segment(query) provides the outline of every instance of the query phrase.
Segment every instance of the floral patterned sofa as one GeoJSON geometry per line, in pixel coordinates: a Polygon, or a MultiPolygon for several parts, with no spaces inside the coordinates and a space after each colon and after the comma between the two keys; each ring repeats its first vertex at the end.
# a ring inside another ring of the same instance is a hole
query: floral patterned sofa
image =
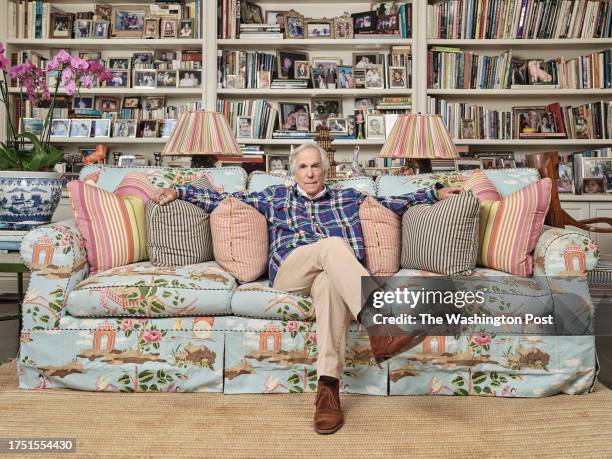
{"type": "MultiPolygon", "coordinates": [[[[306,392],[315,390],[316,330],[310,298],[273,290],[265,279],[242,285],[214,262],[173,268],[161,268],[142,262],[89,276],[83,240],[72,220],[34,229],[25,237],[20,253],[33,272],[23,306],[23,322],[18,368],[21,389],[66,388],[94,391],[201,391],[234,393],[306,392]]],[[[596,374],[594,338],[590,336],[499,336],[483,333],[460,337],[429,337],[419,346],[380,365],[370,355],[367,336],[353,323],[348,336],[346,365],[341,386],[345,392],[379,395],[418,394],[481,395],[537,397],[559,393],[582,394],[591,390],[596,374]]],[[[128,172],[141,171],[158,187],[188,183],[205,174],[220,191],[259,190],[283,180],[263,173],[253,173],[249,179],[241,168],[200,169],[126,168],[91,166],[84,169],[80,179],[112,191],[128,172]]],[[[582,273],[595,268],[599,256],[595,245],[579,232],[546,228],[535,249],[535,274],[552,276],[582,273]]],[[[355,188],[376,195],[404,194],[438,181],[454,184],[464,179],[457,174],[402,177],[383,176],[375,182],[365,177],[333,182],[330,186],[355,188]]],[[[503,197],[538,179],[537,171],[530,169],[486,170],[503,197]]],[[[478,267],[475,275],[498,275],[502,282],[517,285],[513,276],[478,267]]],[[[402,269],[397,275],[425,276],[433,274],[402,269]]],[[[584,299],[588,315],[593,312],[587,288],[584,299]]]]}

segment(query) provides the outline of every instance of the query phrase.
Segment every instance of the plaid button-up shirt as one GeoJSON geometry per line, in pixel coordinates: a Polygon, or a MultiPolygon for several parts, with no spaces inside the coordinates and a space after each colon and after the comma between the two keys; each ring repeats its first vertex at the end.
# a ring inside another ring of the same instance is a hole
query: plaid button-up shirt
{"type": "MultiPolygon", "coordinates": [[[[247,193],[243,192],[231,193],[232,196],[254,207],[266,217],[269,223],[269,277],[271,286],[282,262],[295,248],[316,242],[321,239],[335,236],[343,238],[350,244],[358,260],[364,261],[364,248],[362,230],[359,217],[359,207],[368,196],[354,189],[333,190],[326,187],[324,193],[313,200],[302,195],[295,185],[289,187],[278,185],[269,187],[260,192],[247,193]]],[[[430,204],[437,201],[435,190],[442,186],[437,184],[428,188],[421,189],[413,193],[391,197],[375,197],[381,204],[394,211],[401,216],[409,206],[417,204],[430,204]]],[[[178,198],[194,204],[211,213],[229,193],[221,193],[188,185],[177,187],[178,198]]]]}

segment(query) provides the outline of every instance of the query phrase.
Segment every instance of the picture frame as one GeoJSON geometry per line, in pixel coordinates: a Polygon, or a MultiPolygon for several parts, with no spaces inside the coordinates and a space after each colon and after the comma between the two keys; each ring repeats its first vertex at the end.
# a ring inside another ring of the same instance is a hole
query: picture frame
{"type": "Polygon", "coordinates": [[[129,155],[123,154],[119,157],[117,165],[119,167],[133,167],[136,159],[136,155],[129,155]]]}
{"type": "Polygon", "coordinates": [[[337,87],[340,89],[355,89],[355,81],[353,73],[353,66],[348,66],[343,65],[338,67],[338,82],[337,87]]]}
{"type": "Polygon", "coordinates": [[[51,13],[50,17],[50,21],[49,38],[72,38],[73,28],[73,14],[67,13],[51,13]]]}
{"type": "Polygon", "coordinates": [[[98,138],[110,138],[111,123],[111,119],[92,119],[91,136],[98,138]]]}
{"type": "Polygon", "coordinates": [[[50,138],[65,138],[69,137],[70,133],[70,127],[71,119],[55,119],[51,121],[50,134],[50,138]]]}
{"type": "Polygon", "coordinates": [[[461,129],[460,134],[462,139],[475,139],[476,133],[474,119],[461,119],[461,129]]]}
{"type": "Polygon", "coordinates": [[[114,37],[125,37],[129,38],[142,37],[144,33],[144,20],[150,11],[148,5],[117,5],[112,7],[111,26],[114,37]]]}
{"type": "Polygon", "coordinates": [[[114,121],[113,130],[113,137],[128,138],[135,138],[137,130],[137,121],[134,119],[122,119],[114,121]]]}
{"type": "Polygon", "coordinates": [[[313,80],[313,86],[322,89],[337,89],[338,68],[341,64],[341,58],[314,58],[312,62],[311,76],[313,80]]]}
{"type": "Polygon", "coordinates": [[[78,151],[82,162],[86,165],[93,164],[104,164],[104,159],[99,158],[97,150],[95,147],[79,147],[78,151]]]}
{"type": "Polygon", "coordinates": [[[167,119],[160,121],[160,137],[165,138],[169,138],[176,125],[178,120],[176,119],[167,119]]]}
{"type": "Polygon", "coordinates": [[[83,138],[90,137],[92,123],[92,119],[74,119],[71,121],[70,132],[70,138],[83,138]]]}
{"type": "Polygon", "coordinates": [[[361,97],[355,99],[355,110],[362,110],[366,112],[373,110],[375,106],[374,101],[372,97],[361,97]]]}
{"type": "Polygon", "coordinates": [[[354,34],[362,33],[365,34],[372,33],[376,31],[376,19],[377,15],[376,11],[366,11],[368,12],[355,13],[351,15],[353,19],[353,26],[354,34]]]}
{"type": "Polygon", "coordinates": [[[329,20],[325,18],[321,19],[305,19],[304,22],[305,33],[305,37],[309,39],[334,39],[334,33],[333,20],[329,20]]]}
{"type": "Polygon", "coordinates": [[[93,60],[102,60],[102,54],[100,51],[86,50],[82,50],[78,51],[78,57],[84,60],[90,61],[93,60]]]}
{"type": "Polygon", "coordinates": [[[342,103],[341,99],[313,98],[311,101],[311,111],[316,117],[325,121],[330,117],[342,117],[342,103]]]}
{"type": "Polygon", "coordinates": [[[146,100],[145,109],[150,110],[156,110],[163,109],[165,105],[165,96],[149,96],[146,100]]]}
{"type": "Polygon", "coordinates": [[[266,20],[266,24],[275,25],[279,25],[281,34],[285,32],[285,25],[284,18],[285,14],[289,11],[285,10],[266,10],[265,14],[266,20]]]}
{"type": "Polygon", "coordinates": [[[157,88],[172,87],[177,87],[178,79],[177,81],[178,70],[156,70],[156,84],[157,88]]]}
{"type": "Polygon", "coordinates": [[[558,193],[574,193],[574,179],[573,162],[560,162],[558,168],[557,189],[558,193]]]}
{"type": "Polygon", "coordinates": [[[110,22],[112,15],[112,5],[100,3],[95,3],[94,12],[94,13],[96,17],[110,22]]]}
{"type": "Polygon", "coordinates": [[[483,170],[490,169],[496,169],[497,167],[497,162],[495,157],[480,157],[479,159],[481,163],[481,166],[483,170]]]}
{"type": "Polygon", "coordinates": [[[160,38],[160,18],[157,16],[146,16],[144,20],[144,39],[156,39],[160,38]]]}
{"type": "Polygon", "coordinates": [[[139,96],[127,96],[123,98],[122,108],[127,109],[139,109],[141,106],[141,101],[139,96]]]}
{"type": "Polygon", "coordinates": [[[277,73],[279,78],[284,79],[295,79],[295,61],[309,61],[309,57],[308,53],[302,52],[292,51],[278,50],[276,54],[277,54],[277,73]]]}
{"type": "Polygon", "coordinates": [[[163,63],[171,65],[176,58],[176,51],[165,50],[164,49],[160,50],[154,50],[154,63],[163,63]]]}
{"type": "Polygon", "coordinates": [[[191,18],[186,18],[179,21],[179,29],[178,38],[194,38],[194,20],[191,18]]]}
{"type": "Polygon", "coordinates": [[[282,130],[290,130],[297,131],[297,121],[296,117],[297,113],[307,113],[309,117],[310,110],[308,103],[292,102],[279,102],[279,116],[280,125],[282,130]]]}
{"type": "Polygon", "coordinates": [[[136,137],[145,138],[156,138],[158,131],[158,120],[142,120],[138,122],[137,133],[136,137]]]}
{"type": "Polygon", "coordinates": [[[156,70],[146,69],[139,69],[133,71],[133,81],[132,88],[151,89],[156,88],[156,70]]]}
{"type": "Polygon", "coordinates": [[[93,27],[92,38],[97,39],[107,39],[109,35],[109,30],[110,22],[106,20],[102,19],[98,19],[93,22],[93,27]]]}
{"type": "Polygon", "coordinates": [[[605,178],[596,178],[582,178],[582,194],[605,194],[605,178]]]}
{"type": "Polygon", "coordinates": [[[284,34],[284,38],[295,39],[303,39],[305,35],[304,32],[304,16],[298,12],[294,10],[288,10],[284,15],[284,21],[285,27],[284,34]]]}
{"type": "Polygon", "coordinates": [[[74,96],[73,99],[72,104],[72,108],[75,109],[94,109],[94,96],[74,96]]]}
{"type": "Polygon", "coordinates": [[[365,75],[364,87],[367,89],[381,89],[385,87],[384,80],[384,69],[383,65],[379,64],[370,64],[366,66],[365,75]]]}
{"type": "Polygon", "coordinates": [[[327,124],[330,129],[330,134],[348,134],[348,123],[346,118],[334,117],[328,117],[327,120],[327,124]]]}
{"type": "Polygon", "coordinates": [[[374,64],[381,64],[383,61],[383,56],[381,53],[373,52],[369,52],[365,53],[353,53],[352,58],[353,71],[355,80],[355,88],[364,87],[365,81],[365,73],[367,65],[374,64]]]}
{"type": "Polygon", "coordinates": [[[202,74],[201,70],[178,70],[178,82],[177,87],[184,88],[196,88],[201,87],[202,81],[202,74]]]}
{"type": "Polygon", "coordinates": [[[109,96],[97,96],[96,99],[96,108],[104,113],[109,112],[119,112],[121,105],[121,100],[119,97],[109,96]]]}
{"type": "Polygon", "coordinates": [[[80,39],[91,38],[92,34],[92,25],[93,21],[89,19],[76,19],[73,21],[74,37],[76,39],[80,39]]]}
{"type": "Polygon", "coordinates": [[[248,24],[263,24],[264,22],[263,14],[262,10],[260,6],[252,2],[246,1],[241,5],[240,18],[241,23],[248,24]]]}
{"type": "Polygon", "coordinates": [[[352,163],[350,162],[339,162],[336,166],[335,172],[337,177],[345,178],[349,178],[352,172],[352,163]]]}
{"type": "Polygon", "coordinates": [[[28,132],[37,135],[42,135],[43,131],[43,120],[38,118],[21,118],[20,125],[20,133],[28,132]]]}
{"type": "Polygon", "coordinates": [[[316,133],[319,127],[328,125],[327,124],[327,120],[322,118],[317,117],[316,113],[311,113],[311,132],[315,132],[316,133]]]}
{"type": "Polygon", "coordinates": [[[337,39],[352,39],[354,36],[353,19],[349,13],[345,12],[342,16],[335,17],[333,20],[334,37],[337,39]]]}
{"type": "Polygon", "coordinates": [[[407,88],[406,68],[403,66],[391,66],[388,68],[389,76],[389,88],[407,88]]]}
{"type": "Polygon", "coordinates": [[[269,71],[257,71],[257,88],[260,89],[266,89],[270,88],[271,82],[271,72],[269,71]]]}
{"type": "Polygon", "coordinates": [[[390,15],[397,13],[397,6],[395,1],[388,1],[384,2],[373,2],[371,5],[371,9],[377,13],[377,16],[390,15]]]}
{"type": "Polygon", "coordinates": [[[108,59],[108,68],[111,70],[130,70],[131,66],[131,58],[127,57],[113,57],[108,59]]]}
{"type": "Polygon", "coordinates": [[[521,107],[512,107],[515,126],[515,130],[518,134],[518,139],[541,138],[561,138],[566,137],[566,133],[558,132],[553,113],[549,112],[546,106],[525,106],[521,107]]]}
{"type": "Polygon", "coordinates": [[[297,79],[310,80],[311,76],[310,67],[310,62],[307,60],[295,60],[294,63],[294,78],[297,79]]]}
{"type": "Polygon", "coordinates": [[[296,129],[297,131],[308,132],[310,131],[310,115],[309,113],[299,112],[301,113],[296,113],[296,129]]]}
{"type": "Polygon", "coordinates": [[[119,70],[121,71],[110,71],[111,79],[104,81],[105,86],[110,87],[122,87],[126,88],[130,87],[130,71],[119,70]]]}
{"type": "Polygon", "coordinates": [[[249,139],[253,138],[252,117],[250,116],[238,116],[236,119],[236,139],[249,139]]]}
{"type": "Polygon", "coordinates": [[[367,114],[366,119],[366,135],[367,139],[385,139],[385,134],[384,115],[380,114],[367,114]]]}
{"type": "Polygon", "coordinates": [[[178,20],[173,17],[161,17],[160,34],[160,38],[177,38],[178,30],[178,20]]]}
{"type": "Polygon", "coordinates": [[[478,169],[482,169],[482,164],[480,159],[456,159],[455,162],[456,170],[459,172],[478,169]]]}
{"type": "Polygon", "coordinates": [[[527,69],[525,60],[514,57],[512,57],[510,67],[510,80],[511,86],[524,86],[528,85],[527,69]]]}
{"type": "Polygon", "coordinates": [[[399,25],[400,21],[399,18],[399,14],[395,13],[394,14],[384,15],[380,16],[379,14],[376,18],[376,32],[382,34],[399,34],[399,25]]]}
{"type": "Polygon", "coordinates": [[[282,156],[278,155],[267,155],[268,165],[267,172],[271,173],[275,172],[279,173],[280,172],[286,174],[289,170],[289,155],[282,156]]]}
{"type": "Polygon", "coordinates": [[[582,178],[600,178],[604,180],[604,190],[607,192],[612,192],[612,157],[582,157],[582,178]]]}
{"type": "Polygon", "coordinates": [[[154,60],[154,53],[150,52],[134,52],[132,58],[132,62],[133,60],[134,65],[146,65],[153,64],[154,60]]]}
{"type": "Polygon", "coordinates": [[[498,167],[505,169],[511,168],[515,168],[517,167],[515,159],[510,159],[502,158],[498,160],[498,167]]]}

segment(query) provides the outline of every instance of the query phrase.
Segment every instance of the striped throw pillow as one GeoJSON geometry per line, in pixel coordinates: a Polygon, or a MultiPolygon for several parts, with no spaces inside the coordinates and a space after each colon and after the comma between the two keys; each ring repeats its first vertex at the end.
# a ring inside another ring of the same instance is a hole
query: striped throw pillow
{"type": "Polygon", "coordinates": [[[419,205],[411,207],[404,213],[402,220],[402,235],[401,268],[415,269],[448,275],[469,275],[475,266],[477,257],[477,248],[480,202],[471,192],[465,192],[440,201],[432,205],[419,205]]]}
{"type": "Polygon", "coordinates": [[[478,260],[478,265],[529,278],[533,272],[533,261],[532,254],[542,229],[550,202],[552,182],[548,177],[525,187],[498,201],[482,201],[480,225],[481,241],[478,260]]]}
{"type": "Polygon", "coordinates": [[[146,204],[144,200],[123,189],[121,183],[114,194],[113,193],[77,180],[70,182],[67,186],[77,226],[84,239],[91,275],[114,267],[126,265],[147,259],[145,211],[146,204]]]}
{"type": "Polygon", "coordinates": [[[391,276],[399,271],[401,246],[401,219],[396,213],[380,204],[375,198],[369,197],[360,205],[359,214],[363,235],[365,254],[364,265],[372,276],[391,276]]]}
{"type": "Polygon", "coordinates": [[[475,170],[472,174],[463,184],[463,190],[471,190],[480,201],[500,201],[502,198],[494,185],[488,177],[480,170],[475,170]]]}
{"type": "Polygon", "coordinates": [[[212,213],[210,222],[212,233],[214,258],[221,267],[235,277],[239,283],[246,283],[257,279],[267,272],[268,254],[269,243],[268,238],[268,228],[266,218],[252,207],[233,197],[228,197],[222,201],[212,213]]]}

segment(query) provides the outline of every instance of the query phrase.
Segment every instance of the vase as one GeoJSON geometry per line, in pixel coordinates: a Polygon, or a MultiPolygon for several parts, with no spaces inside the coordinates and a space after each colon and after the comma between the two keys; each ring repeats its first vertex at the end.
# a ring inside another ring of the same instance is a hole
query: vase
{"type": "Polygon", "coordinates": [[[61,197],[62,184],[60,180],[60,174],[55,172],[0,171],[0,229],[7,230],[28,230],[40,225],[50,223],[54,212],[58,205],[61,197]]]}

